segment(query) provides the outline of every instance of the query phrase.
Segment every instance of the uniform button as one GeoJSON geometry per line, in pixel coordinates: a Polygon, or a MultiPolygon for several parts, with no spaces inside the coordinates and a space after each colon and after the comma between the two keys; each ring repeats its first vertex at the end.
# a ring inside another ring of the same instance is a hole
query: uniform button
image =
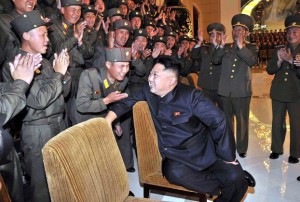
{"type": "Polygon", "coordinates": [[[210,76],[212,73],[213,72],[210,72],[210,76]]]}
{"type": "Polygon", "coordinates": [[[212,69],[212,67],[209,68],[212,69]]]}
{"type": "Polygon", "coordinates": [[[233,64],[233,68],[234,67],[237,65],[233,64]]]}
{"type": "Polygon", "coordinates": [[[237,59],[234,59],[234,61],[237,61],[237,59]]]}
{"type": "Polygon", "coordinates": [[[285,78],[284,81],[287,81],[287,78],[285,78]]]}
{"type": "Polygon", "coordinates": [[[288,75],[288,72],[285,72],[285,75],[288,75]]]}
{"type": "Polygon", "coordinates": [[[235,72],[235,70],[232,70],[232,72],[235,72]]]}
{"type": "Polygon", "coordinates": [[[289,69],[289,67],[286,68],[289,69]]]}
{"type": "Polygon", "coordinates": [[[162,128],[166,128],[167,126],[166,125],[162,125],[162,128]]]}
{"type": "Polygon", "coordinates": [[[233,75],[231,75],[231,78],[233,78],[233,75]]]}
{"type": "Polygon", "coordinates": [[[165,151],[167,151],[167,148],[164,148],[165,151]]]}

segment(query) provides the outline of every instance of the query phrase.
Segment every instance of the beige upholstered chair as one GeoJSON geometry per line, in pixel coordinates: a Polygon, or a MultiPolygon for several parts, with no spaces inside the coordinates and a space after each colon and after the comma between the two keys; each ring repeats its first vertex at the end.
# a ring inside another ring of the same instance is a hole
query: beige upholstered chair
{"type": "Polygon", "coordinates": [[[184,84],[186,85],[190,85],[189,82],[190,81],[186,78],[188,77],[184,77],[180,76],[179,81],[184,84]]]}
{"type": "Polygon", "coordinates": [[[199,201],[203,202],[207,201],[206,194],[200,194],[184,188],[184,187],[171,184],[162,176],[161,167],[161,156],[159,152],[157,140],[157,136],[148,105],[146,101],[139,101],[133,108],[133,114],[135,130],[135,134],[137,150],[138,160],[139,178],[141,183],[144,187],[144,197],[148,199],[149,195],[150,189],[160,190],[169,192],[173,192],[188,195],[193,195],[199,197],[199,201]]]}
{"type": "Polygon", "coordinates": [[[98,202],[149,201],[149,199],[140,199],[132,197],[128,197],[129,189],[128,176],[120,153],[111,128],[104,118],[95,118],[74,126],[62,132],[48,142],[42,150],[43,154],[44,163],[50,194],[52,202],[98,202]]]}
{"type": "Polygon", "coordinates": [[[187,75],[187,79],[188,79],[190,87],[191,86],[195,86],[193,87],[199,88],[198,83],[198,74],[194,73],[191,73],[187,75]]]}
{"type": "Polygon", "coordinates": [[[0,173],[0,202],[11,202],[11,200],[7,189],[3,179],[0,173]]]}

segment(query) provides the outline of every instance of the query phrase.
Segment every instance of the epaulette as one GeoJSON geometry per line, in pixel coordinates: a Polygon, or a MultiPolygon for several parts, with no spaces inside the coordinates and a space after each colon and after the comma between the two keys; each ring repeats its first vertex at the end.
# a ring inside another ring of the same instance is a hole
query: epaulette
{"type": "Polygon", "coordinates": [[[286,46],[283,44],[279,45],[278,45],[273,48],[282,48],[286,46]]]}

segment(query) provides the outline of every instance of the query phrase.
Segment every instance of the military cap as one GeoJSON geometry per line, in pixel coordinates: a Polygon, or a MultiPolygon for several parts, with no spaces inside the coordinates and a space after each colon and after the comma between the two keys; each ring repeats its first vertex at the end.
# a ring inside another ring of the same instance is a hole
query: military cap
{"type": "Polygon", "coordinates": [[[165,28],[165,24],[164,26],[163,21],[162,23],[161,21],[157,23],[156,26],[156,27],[165,28]]]}
{"type": "Polygon", "coordinates": [[[83,5],[82,0],[61,0],[61,7],[66,7],[75,5],[82,6],[83,5]]]}
{"type": "Polygon", "coordinates": [[[94,6],[89,5],[85,7],[82,9],[82,15],[87,14],[85,13],[91,12],[95,14],[96,16],[97,11],[94,6]]]}
{"type": "Polygon", "coordinates": [[[194,42],[197,43],[198,41],[198,37],[191,37],[190,40],[190,42],[194,42]]]}
{"type": "Polygon", "coordinates": [[[123,47],[119,47],[121,48],[106,48],[105,51],[106,57],[106,61],[115,62],[127,62],[131,61],[131,55],[132,51],[131,48],[123,47]]]}
{"type": "Polygon", "coordinates": [[[223,32],[225,35],[226,30],[224,25],[220,23],[212,23],[208,25],[207,28],[207,33],[209,34],[214,30],[218,33],[222,34],[223,32]]]}
{"type": "Polygon", "coordinates": [[[181,35],[179,38],[179,42],[180,44],[183,40],[190,41],[190,40],[189,36],[185,35],[181,35]]]}
{"type": "Polygon", "coordinates": [[[36,28],[43,26],[49,26],[52,24],[51,22],[45,23],[43,19],[43,18],[38,10],[32,10],[34,11],[27,12],[17,17],[10,23],[15,33],[16,33],[21,39],[24,32],[27,32],[36,28]]]}
{"type": "Polygon", "coordinates": [[[176,34],[175,31],[166,31],[165,34],[166,37],[171,36],[175,38],[176,38],[176,34]]]}
{"type": "Polygon", "coordinates": [[[145,15],[148,17],[146,18],[152,18],[150,19],[154,18],[154,16],[151,12],[147,11],[145,15]]]}
{"type": "Polygon", "coordinates": [[[285,20],[285,27],[286,29],[292,27],[299,27],[300,29],[300,14],[294,14],[287,16],[287,18],[285,20]]]}
{"type": "Polygon", "coordinates": [[[119,7],[121,5],[124,5],[128,6],[128,0],[119,0],[118,3],[119,7]]]}
{"type": "Polygon", "coordinates": [[[115,31],[119,29],[125,29],[129,31],[130,32],[132,31],[131,22],[127,20],[123,19],[119,19],[113,22],[113,31],[115,31]]]}
{"type": "Polygon", "coordinates": [[[119,16],[124,17],[123,13],[119,10],[121,9],[116,8],[112,8],[108,10],[108,17],[119,16]]]}
{"type": "Polygon", "coordinates": [[[136,30],[135,30],[133,35],[134,37],[134,39],[139,36],[142,36],[148,38],[148,31],[147,33],[146,29],[138,29],[136,30]]]}
{"type": "Polygon", "coordinates": [[[254,20],[251,16],[244,14],[238,14],[234,16],[233,17],[231,21],[232,27],[239,26],[245,27],[248,31],[252,31],[254,27],[254,20]]]}
{"type": "Polygon", "coordinates": [[[135,17],[140,17],[138,18],[143,19],[142,13],[139,11],[131,11],[129,15],[129,18],[130,20],[135,17]]]}
{"type": "Polygon", "coordinates": [[[173,22],[168,22],[167,25],[168,26],[172,28],[175,28],[175,26],[173,22]]]}
{"type": "Polygon", "coordinates": [[[159,42],[161,42],[165,44],[167,43],[167,38],[164,36],[155,36],[154,39],[154,43],[159,42]]]}
{"type": "Polygon", "coordinates": [[[155,28],[156,26],[156,25],[155,21],[151,20],[147,20],[145,23],[145,27],[144,25],[145,29],[147,26],[151,26],[155,28]]]}

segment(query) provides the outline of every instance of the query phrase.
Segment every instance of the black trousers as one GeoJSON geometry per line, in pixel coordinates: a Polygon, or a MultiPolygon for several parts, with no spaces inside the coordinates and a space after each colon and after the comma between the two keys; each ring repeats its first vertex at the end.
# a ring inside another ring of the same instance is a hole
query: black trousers
{"type": "Polygon", "coordinates": [[[228,123],[229,129],[233,131],[234,133],[234,115],[236,118],[236,142],[237,152],[240,153],[246,153],[248,148],[249,132],[249,119],[250,105],[251,97],[232,98],[228,97],[221,96],[221,98],[223,106],[223,110],[226,116],[228,123]]]}
{"type": "Polygon", "coordinates": [[[166,159],[163,162],[163,173],[169,182],[173,184],[179,185],[191,190],[202,193],[206,193],[212,195],[218,195],[218,198],[214,201],[219,202],[240,202],[244,196],[247,190],[248,186],[243,170],[240,164],[234,165],[226,163],[222,160],[218,160],[213,164],[206,169],[201,171],[196,171],[189,167],[177,161],[166,159]]]}
{"type": "Polygon", "coordinates": [[[285,123],[286,117],[286,113],[287,111],[289,116],[290,122],[290,154],[291,156],[296,158],[300,158],[300,126],[299,122],[300,118],[300,102],[289,103],[272,100],[272,141],[271,148],[272,152],[279,153],[283,152],[283,145],[285,140],[286,134],[285,123]]]}

